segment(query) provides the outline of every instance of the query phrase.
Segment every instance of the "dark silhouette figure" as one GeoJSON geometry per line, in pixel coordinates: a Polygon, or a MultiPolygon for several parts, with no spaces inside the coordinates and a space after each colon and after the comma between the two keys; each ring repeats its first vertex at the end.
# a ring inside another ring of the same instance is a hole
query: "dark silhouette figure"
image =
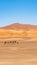
{"type": "Polygon", "coordinates": [[[3,43],[6,44],[6,41],[3,43]]]}

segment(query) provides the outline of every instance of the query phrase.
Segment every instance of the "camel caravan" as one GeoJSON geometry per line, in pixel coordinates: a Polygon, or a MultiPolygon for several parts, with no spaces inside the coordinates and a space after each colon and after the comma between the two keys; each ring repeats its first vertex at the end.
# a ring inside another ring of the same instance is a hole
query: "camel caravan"
{"type": "Polygon", "coordinates": [[[0,41],[0,43],[8,44],[11,43],[9,44],[13,43],[12,44],[18,43],[17,44],[21,41],[14,40],[10,41],[11,40],[7,40],[3,41],[0,41]]]}
{"type": "Polygon", "coordinates": [[[4,41],[4,44],[9,43],[13,43],[13,44],[18,42],[16,41],[4,41]]]}

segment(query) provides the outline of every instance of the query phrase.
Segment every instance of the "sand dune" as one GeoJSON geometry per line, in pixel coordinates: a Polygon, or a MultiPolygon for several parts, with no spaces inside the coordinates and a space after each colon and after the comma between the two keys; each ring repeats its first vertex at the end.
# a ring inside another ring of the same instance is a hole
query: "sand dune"
{"type": "Polygon", "coordinates": [[[15,37],[25,37],[30,38],[31,37],[33,39],[37,39],[37,25],[24,24],[15,23],[4,27],[0,27],[0,38],[4,37],[8,38],[7,37],[9,38],[12,37],[10,38],[15,37]]]}
{"type": "Polygon", "coordinates": [[[35,26],[36,25],[24,24],[14,23],[16,24],[12,24],[4,27],[0,27],[0,65],[37,65],[37,25],[35,26]]]}

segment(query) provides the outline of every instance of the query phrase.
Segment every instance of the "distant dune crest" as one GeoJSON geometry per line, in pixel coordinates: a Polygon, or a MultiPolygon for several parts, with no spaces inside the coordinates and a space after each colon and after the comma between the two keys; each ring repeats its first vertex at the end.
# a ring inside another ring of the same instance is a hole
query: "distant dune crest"
{"type": "Polygon", "coordinates": [[[16,37],[20,38],[18,37],[24,38],[28,38],[32,39],[37,40],[37,25],[24,24],[15,23],[4,27],[0,27],[0,39],[3,38],[1,39],[11,38],[15,38],[13,37],[18,38],[16,37]]]}
{"type": "Polygon", "coordinates": [[[37,25],[25,24],[15,23],[7,26],[1,27],[0,28],[1,29],[9,29],[20,30],[20,29],[25,30],[36,29],[37,29],[37,25]]]}

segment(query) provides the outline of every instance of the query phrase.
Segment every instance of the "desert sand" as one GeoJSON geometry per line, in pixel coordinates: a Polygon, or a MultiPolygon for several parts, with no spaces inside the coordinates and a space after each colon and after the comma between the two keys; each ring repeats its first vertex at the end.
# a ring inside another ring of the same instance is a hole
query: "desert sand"
{"type": "Polygon", "coordinates": [[[13,44],[9,45],[11,44],[5,44],[1,46],[0,47],[0,65],[37,65],[37,42],[27,42],[23,43],[13,44]]]}
{"type": "Polygon", "coordinates": [[[18,24],[13,24],[8,26],[2,27],[0,27],[0,65],[37,65],[37,26],[31,25],[27,24],[29,25],[21,24],[16,23],[18,24]]]}

